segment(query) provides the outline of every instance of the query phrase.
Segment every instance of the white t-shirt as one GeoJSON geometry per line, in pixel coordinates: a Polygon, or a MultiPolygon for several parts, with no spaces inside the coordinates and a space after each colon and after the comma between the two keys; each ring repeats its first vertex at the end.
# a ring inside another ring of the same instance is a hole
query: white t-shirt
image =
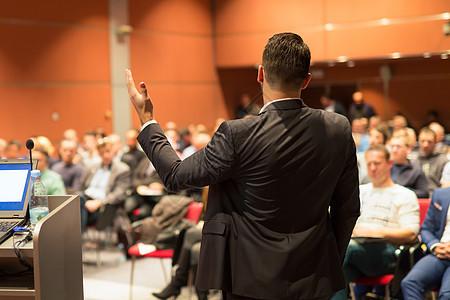
{"type": "Polygon", "coordinates": [[[420,223],[419,205],[415,193],[408,189],[397,184],[386,188],[374,188],[371,182],[370,184],[360,185],[361,215],[358,220],[356,226],[360,225],[375,229],[380,228],[406,228],[410,229],[417,234],[420,228],[419,221],[420,223]]]}

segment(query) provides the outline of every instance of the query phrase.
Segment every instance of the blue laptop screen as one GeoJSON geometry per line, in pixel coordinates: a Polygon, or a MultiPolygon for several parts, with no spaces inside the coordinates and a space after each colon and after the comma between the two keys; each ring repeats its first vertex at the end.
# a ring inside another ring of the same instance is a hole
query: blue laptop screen
{"type": "Polygon", "coordinates": [[[0,211],[21,211],[23,208],[25,202],[27,193],[30,176],[30,164],[20,163],[16,164],[12,163],[10,164],[0,164],[0,211]]]}

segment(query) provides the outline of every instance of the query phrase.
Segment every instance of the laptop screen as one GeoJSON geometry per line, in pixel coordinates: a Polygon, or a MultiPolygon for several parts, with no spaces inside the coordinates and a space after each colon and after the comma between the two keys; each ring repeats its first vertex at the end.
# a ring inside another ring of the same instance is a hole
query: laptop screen
{"type": "Polygon", "coordinates": [[[29,161],[24,160],[23,163],[7,161],[0,161],[0,211],[21,211],[25,208],[27,193],[30,182],[30,169],[31,169],[29,161]]]}

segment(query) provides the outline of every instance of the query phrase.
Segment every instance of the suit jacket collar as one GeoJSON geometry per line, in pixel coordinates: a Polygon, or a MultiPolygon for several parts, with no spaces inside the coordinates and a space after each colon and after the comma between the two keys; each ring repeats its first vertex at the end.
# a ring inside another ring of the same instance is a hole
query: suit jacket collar
{"type": "Polygon", "coordinates": [[[284,110],[299,109],[307,107],[300,98],[293,98],[291,99],[287,99],[279,101],[271,102],[267,105],[267,107],[259,114],[263,114],[268,111],[275,110],[284,110]]]}

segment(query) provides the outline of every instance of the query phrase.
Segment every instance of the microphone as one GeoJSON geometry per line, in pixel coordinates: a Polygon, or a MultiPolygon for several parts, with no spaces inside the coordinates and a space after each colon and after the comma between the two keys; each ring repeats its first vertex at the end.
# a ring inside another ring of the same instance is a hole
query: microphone
{"type": "Polygon", "coordinates": [[[32,139],[28,139],[26,142],[26,147],[29,151],[30,155],[30,162],[31,170],[33,170],[32,157],[32,151],[31,151],[34,147],[34,141],[32,139]]]}

